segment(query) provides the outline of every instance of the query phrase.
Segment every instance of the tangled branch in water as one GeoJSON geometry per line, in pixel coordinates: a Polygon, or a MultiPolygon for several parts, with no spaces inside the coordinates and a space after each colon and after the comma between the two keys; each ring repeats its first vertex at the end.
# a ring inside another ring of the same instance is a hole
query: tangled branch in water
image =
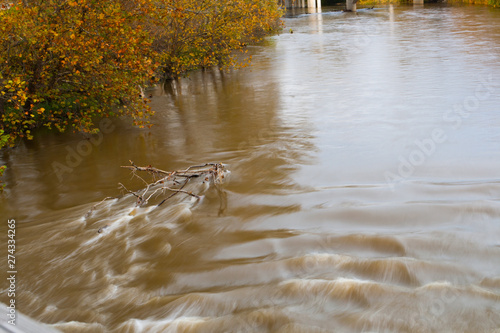
{"type": "MultiPolygon", "coordinates": [[[[132,191],[127,188],[121,183],[119,183],[120,188],[136,197],[136,207],[146,206],[150,199],[157,196],[169,194],[161,202],[157,204],[157,208],[174,196],[180,193],[193,197],[198,201],[202,198],[200,195],[184,189],[192,179],[199,179],[212,185],[215,185],[220,193],[219,185],[224,181],[226,169],[221,163],[208,163],[201,165],[191,166],[184,170],[166,171],[153,167],[150,165],[145,167],[137,166],[132,160],[130,166],[122,166],[122,168],[126,168],[131,170],[133,176],[138,178],[145,184],[145,188],[138,191],[132,191]],[[153,176],[153,181],[149,182],[139,175],[140,172],[144,172],[153,176]]],[[[117,199],[112,197],[108,197],[92,207],[86,215],[86,217],[90,216],[95,210],[97,206],[109,199],[117,199]]]]}

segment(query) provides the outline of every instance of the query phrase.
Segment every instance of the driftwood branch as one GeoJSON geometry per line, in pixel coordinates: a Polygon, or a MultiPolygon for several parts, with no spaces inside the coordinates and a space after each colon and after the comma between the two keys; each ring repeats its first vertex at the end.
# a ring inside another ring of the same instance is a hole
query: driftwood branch
{"type": "Polygon", "coordinates": [[[128,190],[124,185],[120,183],[120,187],[137,198],[137,206],[142,206],[147,204],[151,198],[167,191],[172,192],[169,196],[162,200],[157,206],[161,205],[166,201],[176,195],[182,193],[200,200],[201,198],[199,195],[183,189],[193,178],[201,178],[203,182],[210,182],[216,186],[222,182],[225,176],[225,169],[223,165],[219,163],[207,163],[200,165],[194,165],[182,170],[170,171],[161,170],[152,166],[137,166],[133,161],[129,161],[131,165],[121,167],[131,170],[134,177],[137,177],[145,183],[146,187],[142,190],[135,192],[128,190]],[[153,182],[147,182],[143,177],[139,176],[138,172],[144,172],[153,176],[153,182]],[[178,182],[176,178],[182,178],[182,182],[178,182]],[[156,188],[150,193],[151,189],[157,186],[161,186],[156,188]],[[176,188],[179,184],[181,186],[176,188]]]}
{"type": "MultiPolygon", "coordinates": [[[[215,187],[221,200],[221,205],[219,211],[219,215],[224,212],[226,205],[226,196],[220,186],[224,180],[227,171],[221,163],[207,163],[199,165],[194,165],[182,170],[167,171],[156,168],[150,165],[146,166],[137,166],[133,161],[129,161],[131,165],[121,167],[131,170],[132,176],[138,178],[144,183],[145,187],[135,191],[130,190],[122,183],[118,184],[120,189],[136,198],[136,207],[146,206],[150,200],[160,197],[160,201],[155,207],[163,205],[166,201],[177,195],[182,194],[195,198],[198,203],[201,199],[201,193],[194,193],[198,187],[200,192],[204,192],[207,183],[215,187]],[[152,176],[152,180],[148,181],[144,178],[144,174],[152,176]],[[204,186],[196,186],[196,184],[200,185],[204,182],[204,186]],[[188,187],[192,181],[192,186],[188,187]]],[[[118,198],[107,197],[92,207],[85,216],[86,218],[90,217],[97,207],[107,200],[118,198]]],[[[109,225],[99,228],[98,233],[103,232],[109,225]]]]}

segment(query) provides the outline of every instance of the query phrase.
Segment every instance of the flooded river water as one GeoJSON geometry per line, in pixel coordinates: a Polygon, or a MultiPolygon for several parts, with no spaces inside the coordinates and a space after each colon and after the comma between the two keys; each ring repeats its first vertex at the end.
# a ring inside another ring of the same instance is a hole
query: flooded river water
{"type": "MultiPolygon", "coordinates": [[[[478,6],[427,5],[423,7],[386,7],[352,13],[328,12],[287,16],[284,32],[251,49],[254,66],[229,73],[198,72],[176,84],[168,84],[153,91],[154,127],[148,131],[134,128],[121,121],[103,122],[103,134],[88,140],[79,135],[44,135],[5,152],[1,161],[9,167],[3,179],[8,185],[1,203],[2,233],[7,235],[6,219],[17,220],[17,310],[65,332],[500,332],[500,10],[478,6]],[[192,190],[204,193],[199,204],[179,194],[158,208],[133,209],[136,199],[117,188],[120,181],[135,191],[144,186],[121,167],[130,161],[171,171],[206,162],[223,162],[231,173],[222,186],[222,192],[195,184],[192,190]],[[125,195],[102,203],[90,215],[85,214],[103,198],[125,195]]],[[[5,285],[0,300],[8,303],[5,285]]]]}

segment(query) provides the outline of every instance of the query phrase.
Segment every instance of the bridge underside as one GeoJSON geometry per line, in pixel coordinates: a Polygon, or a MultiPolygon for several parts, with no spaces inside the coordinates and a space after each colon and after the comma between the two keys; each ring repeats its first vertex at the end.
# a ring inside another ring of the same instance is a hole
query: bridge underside
{"type": "Polygon", "coordinates": [[[321,0],[280,0],[280,2],[284,7],[289,8],[321,8],[321,0]]]}
{"type": "MultiPolygon", "coordinates": [[[[280,0],[280,4],[285,7],[288,8],[321,8],[321,0],[280,0]]],[[[346,11],[356,11],[356,2],[359,0],[346,0],[346,11]]]]}
{"type": "MultiPolygon", "coordinates": [[[[321,8],[321,0],[279,0],[281,5],[287,8],[321,8]]],[[[356,5],[359,0],[346,0],[346,11],[350,11],[355,12],[356,10],[356,5]]],[[[424,0],[413,0],[413,5],[424,5],[424,0]]]]}

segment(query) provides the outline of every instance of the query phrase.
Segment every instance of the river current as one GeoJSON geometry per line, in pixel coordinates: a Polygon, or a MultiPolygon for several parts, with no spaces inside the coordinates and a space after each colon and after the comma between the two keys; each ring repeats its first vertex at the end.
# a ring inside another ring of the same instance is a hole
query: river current
{"type": "MultiPolygon", "coordinates": [[[[478,6],[427,5],[423,6],[389,6],[345,14],[325,7],[321,13],[294,12],[286,16],[284,32],[248,49],[254,59],[250,67],[226,73],[208,70],[152,90],[153,128],[140,129],[129,126],[126,120],[103,121],[101,135],[88,138],[74,134],[39,134],[35,140],[4,151],[1,161],[9,166],[3,179],[8,184],[0,205],[2,234],[7,235],[6,220],[16,219],[18,310],[63,332],[500,332],[500,9],[478,6]],[[204,195],[200,202],[180,193],[159,207],[134,208],[135,198],[117,187],[119,182],[136,191],[145,185],[122,166],[130,162],[171,171],[206,162],[222,162],[230,172],[219,190],[205,184],[193,184],[190,190],[204,195]],[[88,214],[92,207],[108,196],[119,198],[106,200],[88,214]]],[[[8,303],[5,285],[0,301],[8,303]]]]}

